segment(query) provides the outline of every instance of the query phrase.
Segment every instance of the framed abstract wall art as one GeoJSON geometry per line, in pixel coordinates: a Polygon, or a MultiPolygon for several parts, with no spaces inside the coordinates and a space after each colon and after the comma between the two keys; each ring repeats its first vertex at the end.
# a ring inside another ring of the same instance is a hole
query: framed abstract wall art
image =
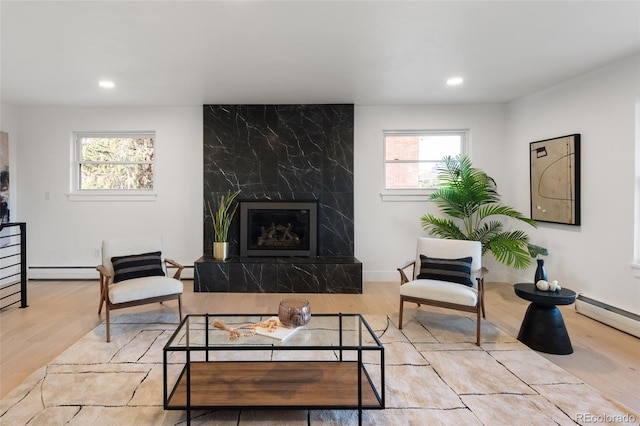
{"type": "Polygon", "coordinates": [[[530,176],[531,218],[537,221],[574,225],[580,225],[580,133],[533,142],[530,143],[530,176]]]}

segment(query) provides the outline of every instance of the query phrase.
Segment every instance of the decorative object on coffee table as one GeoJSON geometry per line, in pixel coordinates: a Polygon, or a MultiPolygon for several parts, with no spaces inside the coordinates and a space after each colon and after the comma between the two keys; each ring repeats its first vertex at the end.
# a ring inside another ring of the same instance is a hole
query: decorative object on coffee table
{"type": "Polygon", "coordinates": [[[309,303],[307,300],[301,299],[284,299],[279,302],[278,317],[281,323],[285,326],[289,326],[296,327],[306,325],[309,321],[311,317],[311,313],[309,303]]]}
{"type": "Polygon", "coordinates": [[[284,326],[279,320],[277,316],[273,316],[267,321],[274,321],[278,326],[274,329],[266,328],[260,325],[255,328],[256,335],[269,337],[275,340],[283,343],[293,336],[296,332],[303,327],[296,327],[284,326]]]}
{"type": "Polygon", "coordinates": [[[229,327],[223,320],[215,319],[212,324],[216,328],[228,331],[230,340],[236,340],[242,337],[249,337],[254,336],[257,332],[257,328],[261,327],[264,330],[271,333],[275,332],[278,328],[279,323],[277,318],[273,317],[263,322],[247,323],[236,325],[233,327],[229,327]],[[242,329],[249,329],[249,332],[241,332],[242,329]]]}
{"type": "Polygon", "coordinates": [[[243,337],[251,337],[257,334],[262,336],[266,336],[283,342],[293,335],[297,331],[299,327],[284,326],[279,320],[277,316],[273,316],[268,319],[260,322],[239,324],[232,327],[228,326],[223,320],[215,319],[211,325],[216,328],[227,331],[229,334],[229,340],[237,340],[243,337]]]}
{"type": "Polygon", "coordinates": [[[218,208],[214,213],[209,202],[207,203],[211,217],[214,232],[213,257],[218,260],[225,260],[229,255],[229,243],[228,236],[229,228],[238,207],[237,202],[233,208],[231,207],[234,200],[242,191],[238,190],[234,192],[228,191],[226,195],[222,195],[218,208]]]}

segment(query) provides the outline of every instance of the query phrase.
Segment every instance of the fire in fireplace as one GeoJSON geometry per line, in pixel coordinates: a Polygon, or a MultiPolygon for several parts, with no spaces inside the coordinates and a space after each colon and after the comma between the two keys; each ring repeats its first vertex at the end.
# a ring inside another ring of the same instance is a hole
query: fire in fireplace
{"type": "Polygon", "coordinates": [[[240,256],[296,256],[311,257],[316,256],[317,248],[317,202],[313,201],[240,201],[240,256]]]}

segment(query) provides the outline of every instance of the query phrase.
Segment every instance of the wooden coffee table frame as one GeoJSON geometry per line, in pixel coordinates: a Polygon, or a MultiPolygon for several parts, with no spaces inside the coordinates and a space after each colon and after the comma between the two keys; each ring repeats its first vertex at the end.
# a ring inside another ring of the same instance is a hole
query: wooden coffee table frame
{"type": "Polygon", "coordinates": [[[312,345],[306,346],[283,343],[266,344],[252,344],[253,337],[243,337],[231,345],[215,345],[209,341],[210,332],[226,333],[210,326],[215,318],[224,320],[246,317],[266,319],[272,315],[213,315],[207,314],[186,316],[163,349],[164,408],[168,410],[187,410],[187,424],[190,424],[192,410],[215,409],[358,409],[359,423],[362,424],[362,409],[384,409],[384,347],[361,314],[315,314],[307,327],[311,326],[314,318],[335,317],[338,322],[339,343],[335,345],[312,345]],[[332,351],[337,355],[337,360],[302,360],[280,361],[212,360],[209,354],[218,351],[266,351],[332,351]],[[193,319],[205,319],[197,324],[204,328],[194,332],[206,335],[205,341],[190,345],[184,342],[178,343],[177,339],[185,337],[185,330],[193,319]],[[184,353],[184,362],[175,384],[170,385],[168,379],[169,353],[184,353]],[[379,388],[375,385],[363,359],[363,352],[373,352],[379,360],[379,388]],[[347,331],[357,333],[358,345],[344,345],[343,336],[347,331]],[[348,324],[356,324],[357,331],[343,329],[345,318],[355,318],[348,324]],[[344,357],[351,352],[357,356],[344,357]],[[364,342],[365,336],[370,342],[364,342]]]}

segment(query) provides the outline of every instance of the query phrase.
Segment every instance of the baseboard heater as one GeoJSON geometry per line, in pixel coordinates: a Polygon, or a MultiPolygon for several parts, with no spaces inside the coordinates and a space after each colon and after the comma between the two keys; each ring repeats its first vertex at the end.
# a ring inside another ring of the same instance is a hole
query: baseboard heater
{"type": "MultiPolygon", "coordinates": [[[[60,266],[56,267],[52,266],[30,266],[28,269],[28,280],[89,280],[93,279],[98,280],[99,276],[95,266],[60,266]]],[[[186,266],[181,275],[182,279],[193,279],[193,267],[192,265],[186,266]]],[[[168,274],[172,275],[175,270],[170,269],[168,274]]]]}
{"type": "Polygon", "coordinates": [[[635,314],[604,303],[590,298],[581,294],[577,296],[575,304],[576,311],[581,314],[596,320],[617,329],[640,338],[640,315],[635,314]]]}

